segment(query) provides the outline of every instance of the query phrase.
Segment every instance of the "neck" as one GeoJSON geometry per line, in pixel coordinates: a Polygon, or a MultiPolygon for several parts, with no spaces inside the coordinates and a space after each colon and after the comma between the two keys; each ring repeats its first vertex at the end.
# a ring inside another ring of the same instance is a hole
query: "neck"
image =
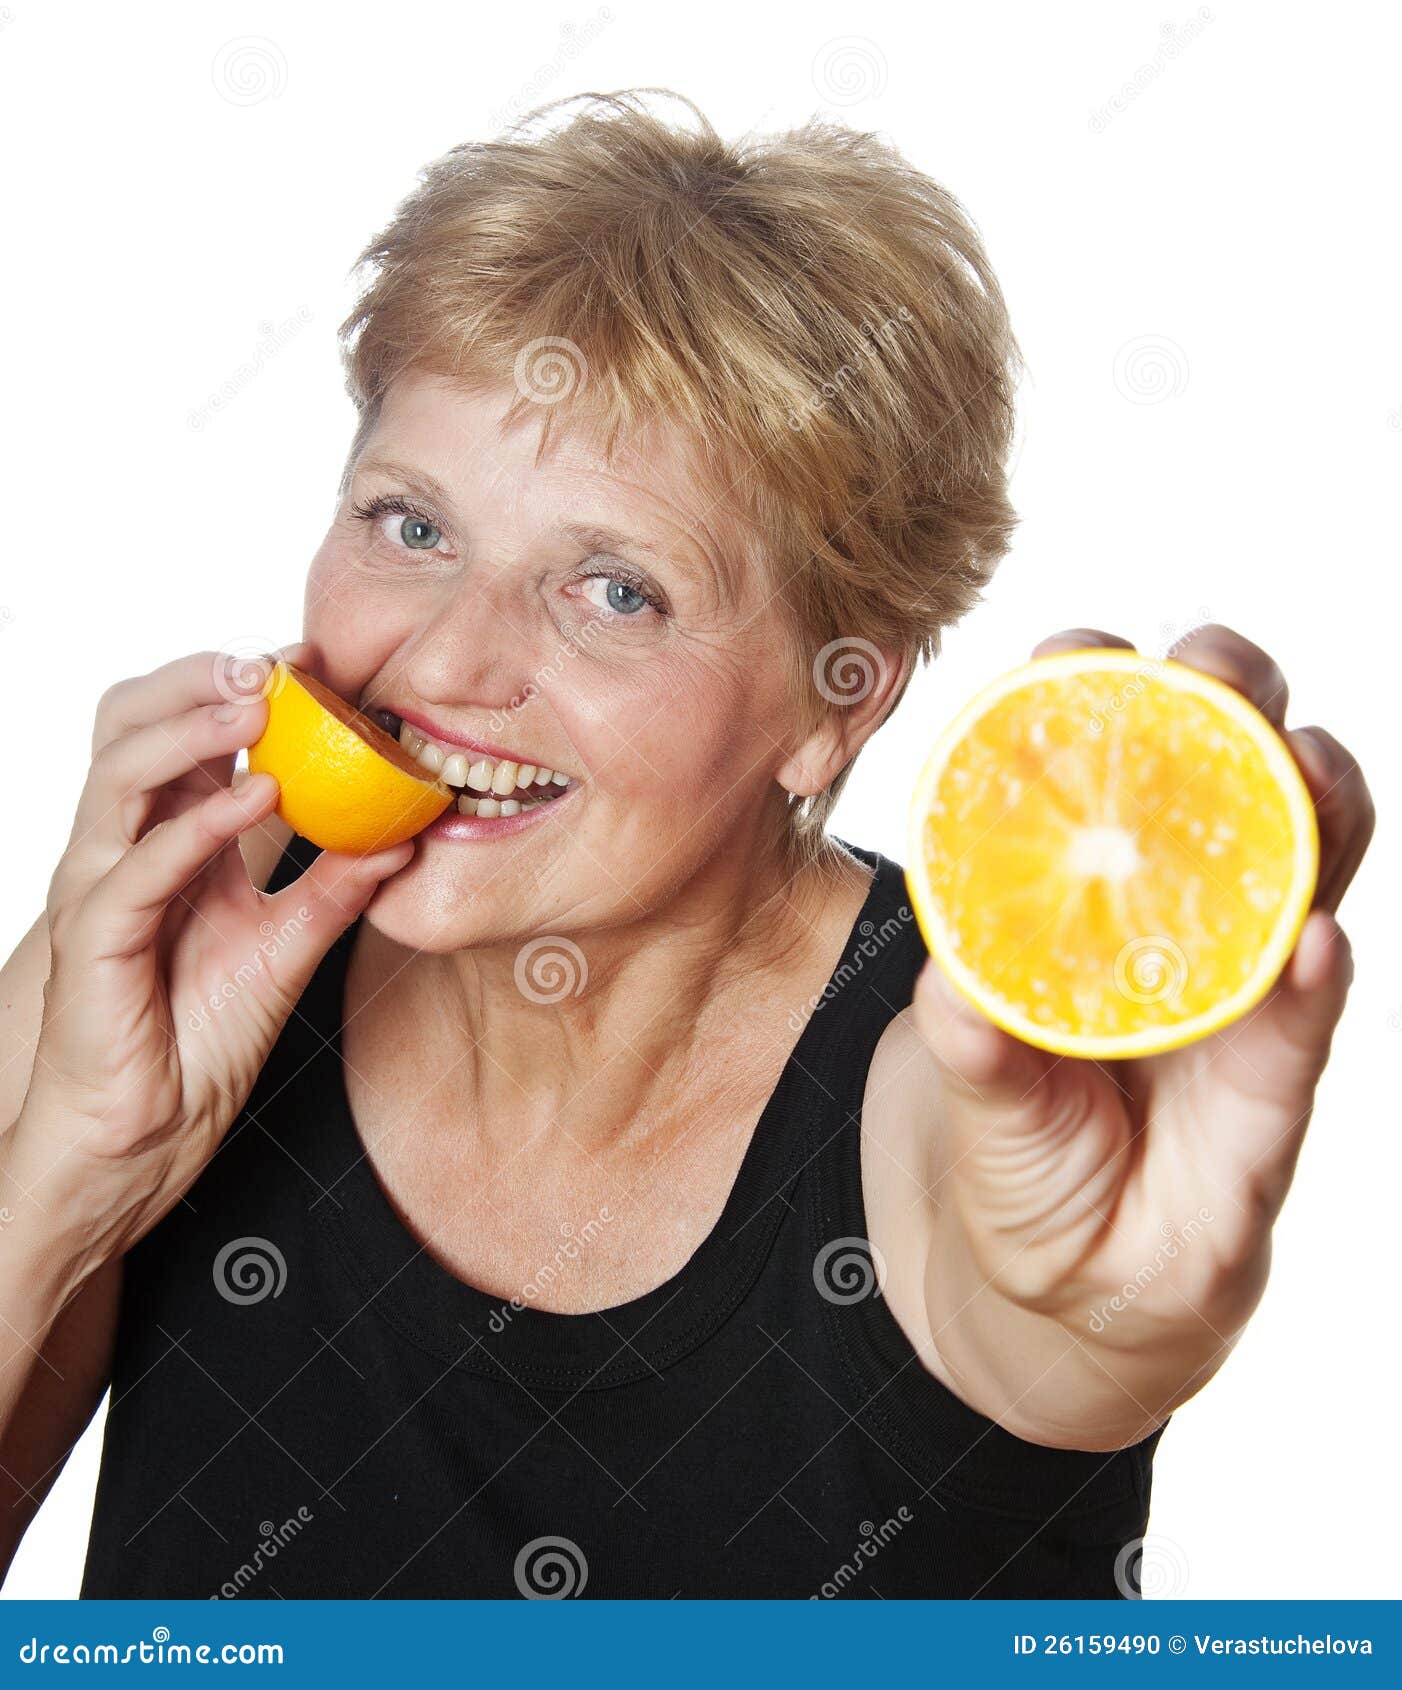
{"type": "Polygon", "coordinates": [[[651,1131],[656,1116],[675,1113],[690,1076],[727,1074],[727,1053],[752,1052],[765,1018],[790,1046],[787,1018],[793,1006],[823,989],[865,892],[865,870],[839,847],[827,842],[815,860],[802,865],[781,849],[753,859],[725,845],[663,905],[615,928],[586,930],[575,939],[544,939],[437,955],[406,951],[367,927],[358,946],[373,980],[396,976],[393,1014],[407,1016],[427,1073],[444,1075],[431,1109],[436,1119],[462,1119],[462,1097],[472,1100],[471,1116],[506,1143],[553,1122],[588,1153],[651,1131]]]}

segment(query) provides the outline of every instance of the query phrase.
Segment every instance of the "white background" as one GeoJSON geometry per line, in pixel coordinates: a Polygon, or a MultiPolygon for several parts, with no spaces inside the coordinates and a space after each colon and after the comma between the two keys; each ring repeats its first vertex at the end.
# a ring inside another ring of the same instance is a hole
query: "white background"
{"type": "MultiPolygon", "coordinates": [[[[1177,1415],[1159,1448],[1152,1515],[1171,1589],[1196,1597],[1396,1595],[1396,1262],[1402,1000],[1397,891],[1397,485],[1402,449],[1396,78],[1402,21],[1369,6],[1012,5],[746,4],[460,7],[410,0],[384,6],[14,4],[0,8],[0,320],[6,381],[0,420],[0,686],[5,827],[0,942],[16,941],[38,909],[82,779],[93,704],[106,684],[189,650],[295,638],[304,568],[328,519],[353,420],[333,341],[353,257],[430,159],[548,97],[655,83],[690,94],[724,134],[797,123],[818,109],[886,135],[964,201],[983,231],[1030,365],[1014,491],[1023,526],[992,590],[864,755],[833,831],[903,860],[904,807],[923,750],[956,705],[1050,630],[1089,622],[1158,650],[1204,616],[1238,626],[1278,655],[1293,683],[1293,722],[1327,722],[1370,768],[1383,823],[1371,857],[1342,911],[1357,946],[1357,982],[1278,1239],[1274,1277],[1262,1309],[1222,1375],[1177,1415]],[[235,397],[211,413],[209,397],[232,381],[235,397]]],[[[82,1442],[18,1556],[6,1596],[76,1594],[98,1454],[96,1426],[82,1442]]]]}

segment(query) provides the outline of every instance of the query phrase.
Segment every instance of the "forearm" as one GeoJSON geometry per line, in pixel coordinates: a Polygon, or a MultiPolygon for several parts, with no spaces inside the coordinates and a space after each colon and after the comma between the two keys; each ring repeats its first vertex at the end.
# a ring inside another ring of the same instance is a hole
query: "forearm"
{"type": "Polygon", "coordinates": [[[59,1158],[46,1155],[46,1147],[22,1118],[0,1136],[0,1440],[6,1435],[37,1369],[45,1367],[42,1352],[56,1321],[103,1262],[82,1202],[59,1158]]]}
{"type": "Polygon", "coordinates": [[[1108,1451],[1142,1440],[1205,1384],[1223,1363],[1264,1288],[1269,1261],[1269,1236],[1251,1258],[1228,1272],[1215,1264],[1195,1277],[1161,1275],[1147,1287],[1132,1282],[1109,1289],[1068,1285],[1040,1312],[1013,1299],[988,1280],[953,1205],[947,1205],[932,1238],[925,1295],[937,1373],[960,1398],[1027,1441],[1067,1448],[1108,1451]]]}

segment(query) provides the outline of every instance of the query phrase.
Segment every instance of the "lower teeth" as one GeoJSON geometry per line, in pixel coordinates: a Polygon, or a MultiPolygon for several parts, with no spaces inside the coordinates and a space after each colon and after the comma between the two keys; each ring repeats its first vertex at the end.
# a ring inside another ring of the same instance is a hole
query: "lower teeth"
{"type": "Polygon", "coordinates": [[[457,797],[456,808],[461,814],[489,819],[514,815],[525,809],[537,808],[552,800],[545,797],[533,797],[523,801],[516,798],[499,799],[491,796],[479,796],[469,792],[463,792],[457,797]]]}

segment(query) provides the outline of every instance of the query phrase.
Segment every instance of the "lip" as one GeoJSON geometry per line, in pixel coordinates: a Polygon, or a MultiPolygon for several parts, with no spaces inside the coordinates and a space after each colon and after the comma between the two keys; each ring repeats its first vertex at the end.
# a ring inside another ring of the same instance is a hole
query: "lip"
{"type": "Polygon", "coordinates": [[[511,816],[488,818],[463,815],[455,806],[448,809],[416,837],[420,839],[466,842],[489,841],[519,833],[537,824],[543,815],[556,812],[571,802],[580,786],[573,783],[559,798],[530,806],[511,816]]]}
{"type": "MultiPolygon", "coordinates": [[[[422,733],[441,743],[454,745],[496,760],[508,760],[519,764],[530,764],[534,760],[517,752],[491,743],[477,740],[434,724],[426,717],[383,700],[376,700],[379,707],[389,710],[422,733]]],[[[535,763],[537,767],[548,766],[554,769],[554,765],[535,763]]]]}

